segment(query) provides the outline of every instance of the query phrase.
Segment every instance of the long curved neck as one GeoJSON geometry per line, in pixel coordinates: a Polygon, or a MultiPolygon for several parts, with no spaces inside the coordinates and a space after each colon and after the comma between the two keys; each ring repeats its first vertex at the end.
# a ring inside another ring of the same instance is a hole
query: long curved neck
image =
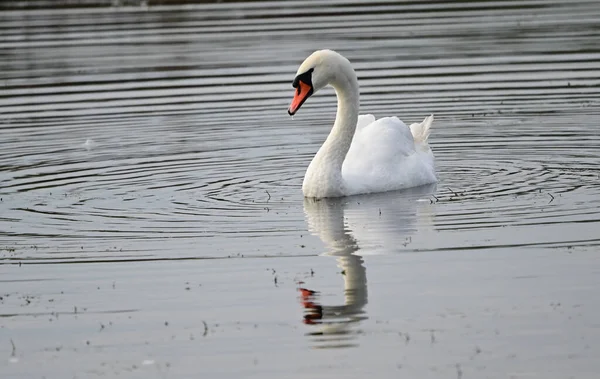
{"type": "Polygon", "coordinates": [[[335,122],[329,135],[311,162],[307,170],[304,182],[305,195],[317,197],[343,195],[345,185],[342,176],[342,165],[352,142],[356,127],[359,113],[359,85],[354,70],[348,66],[343,66],[330,83],[334,87],[338,101],[337,112],[335,122]]]}

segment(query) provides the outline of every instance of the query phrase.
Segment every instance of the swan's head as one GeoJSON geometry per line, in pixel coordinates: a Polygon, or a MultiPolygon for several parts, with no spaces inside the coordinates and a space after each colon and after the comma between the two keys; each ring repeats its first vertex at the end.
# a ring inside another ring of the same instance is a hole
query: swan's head
{"type": "Polygon", "coordinates": [[[355,76],[349,61],[337,52],[330,50],[320,50],[314,52],[302,63],[297,72],[292,86],[296,89],[294,97],[288,109],[289,115],[294,115],[297,111],[310,96],[327,85],[336,83],[342,76],[346,75],[350,72],[355,76]]]}

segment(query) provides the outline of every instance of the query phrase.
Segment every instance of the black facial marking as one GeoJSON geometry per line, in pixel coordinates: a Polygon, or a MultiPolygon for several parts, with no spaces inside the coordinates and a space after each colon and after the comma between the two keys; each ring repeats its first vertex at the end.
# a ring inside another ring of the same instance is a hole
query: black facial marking
{"type": "Polygon", "coordinates": [[[311,86],[312,88],[312,73],[314,70],[314,68],[312,68],[307,71],[297,76],[296,77],[293,82],[293,87],[295,88],[299,88],[299,81],[301,81],[311,86]]]}
{"type": "Polygon", "coordinates": [[[301,90],[299,82],[301,81],[305,84],[309,86],[309,90],[305,97],[301,101],[292,113],[288,108],[288,114],[293,116],[296,112],[313,93],[312,76],[312,72],[315,70],[312,68],[297,76],[296,77],[293,82],[293,87],[297,89],[297,96],[301,95],[301,90]]]}

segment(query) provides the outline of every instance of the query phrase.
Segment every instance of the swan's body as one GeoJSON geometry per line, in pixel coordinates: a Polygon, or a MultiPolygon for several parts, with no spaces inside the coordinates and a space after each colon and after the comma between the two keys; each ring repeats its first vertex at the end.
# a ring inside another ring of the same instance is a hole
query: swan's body
{"type": "Polygon", "coordinates": [[[305,197],[336,197],[403,189],[436,182],[434,158],[427,141],[434,116],[428,116],[421,124],[413,124],[409,127],[395,117],[387,117],[376,120],[373,115],[359,115],[359,88],[356,75],[348,60],[336,52],[329,50],[320,50],[309,56],[299,68],[294,85],[298,91],[288,111],[292,116],[310,95],[329,84],[334,87],[338,100],[338,108],[334,125],[329,135],[311,162],[306,172],[302,188],[305,197]]]}

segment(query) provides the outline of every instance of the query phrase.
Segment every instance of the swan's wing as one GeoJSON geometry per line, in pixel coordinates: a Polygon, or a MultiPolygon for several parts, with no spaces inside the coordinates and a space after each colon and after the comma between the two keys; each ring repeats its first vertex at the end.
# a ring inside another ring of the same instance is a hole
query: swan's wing
{"type": "Polygon", "coordinates": [[[416,144],[410,128],[396,117],[386,117],[375,121],[357,130],[342,167],[342,174],[350,190],[355,193],[378,192],[385,190],[410,187],[433,182],[435,178],[433,166],[433,156],[430,150],[416,149],[421,143],[416,144]]]}
{"type": "MultiPolygon", "coordinates": [[[[386,117],[375,120],[372,115],[366,115],[372,117],[373,121],[357,130],[348,155],[353,154],[361,155],[358,159],[379,162],[385,162],[398,157],[412,154],[415,150],[415,146],[411,130],[400,120],[396,117],[386,117]]],[[[361,121],[359,117],[359,125],[361,121]]]]}
{"type": "Polygon", "coordinates": [[[343,175],[349,174],[354,175],[361,175],[375,171],[383,173],[394,172],[407,156],[412,155],[415,151],[415,146],[412,134],[409,128],[401,121],[396,117],[384,117],[369,124],[356,131],[343,165],[343,175]]]}

